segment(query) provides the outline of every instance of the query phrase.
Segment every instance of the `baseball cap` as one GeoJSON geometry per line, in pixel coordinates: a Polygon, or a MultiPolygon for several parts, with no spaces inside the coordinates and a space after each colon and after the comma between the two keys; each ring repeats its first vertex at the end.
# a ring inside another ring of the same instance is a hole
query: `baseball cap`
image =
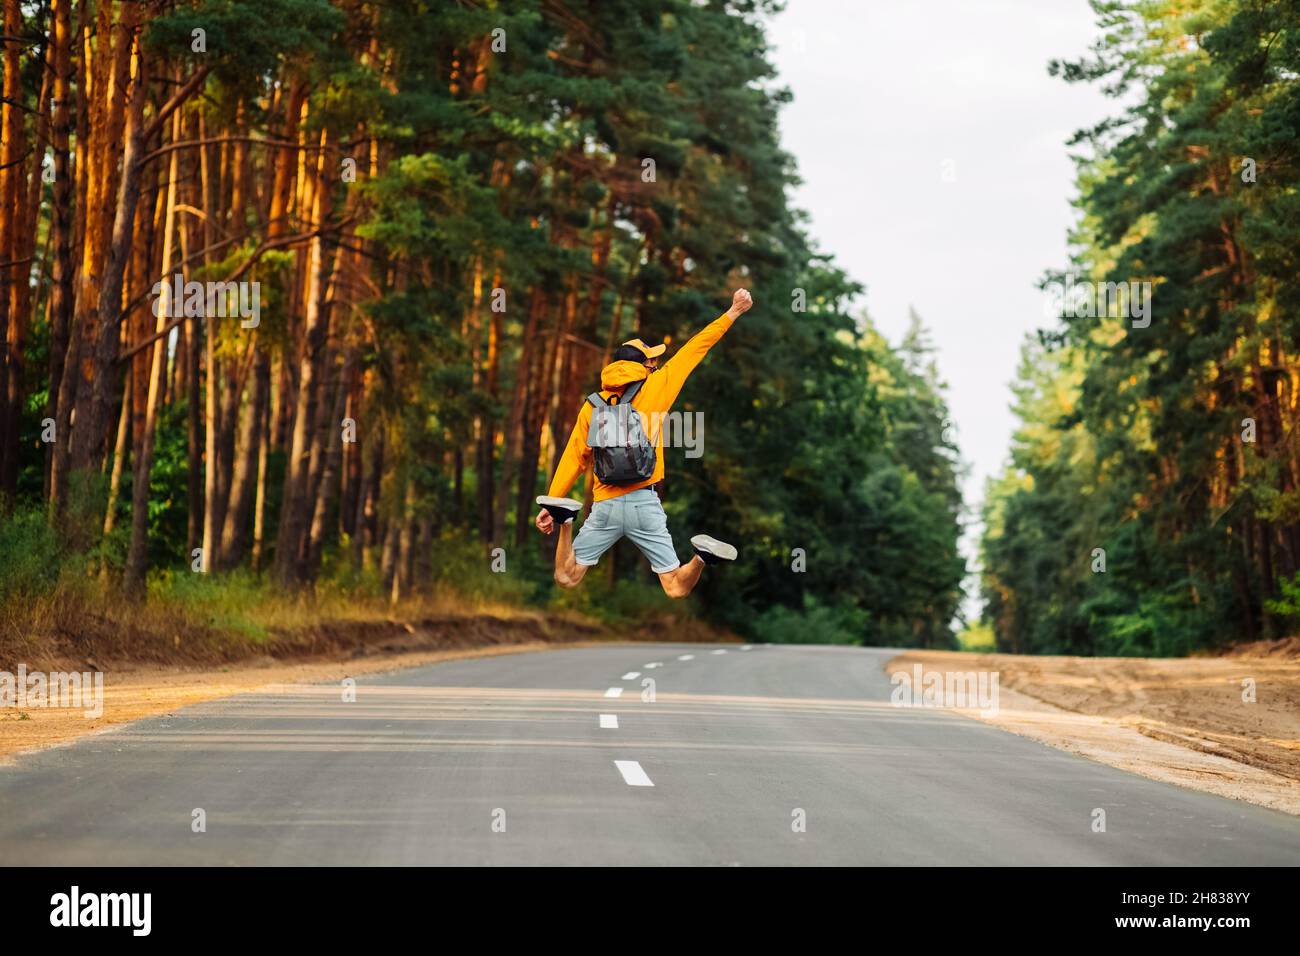
{"type": "Polygon", "coordinates": [[[647,358],[653,358],[662,355],[666,350],[666,345],[662,343],[656,346],[647,345],[644,341],[639,338],[635,338],[621,343],[625,346],[629,346],[638,349],[647,358]]]}

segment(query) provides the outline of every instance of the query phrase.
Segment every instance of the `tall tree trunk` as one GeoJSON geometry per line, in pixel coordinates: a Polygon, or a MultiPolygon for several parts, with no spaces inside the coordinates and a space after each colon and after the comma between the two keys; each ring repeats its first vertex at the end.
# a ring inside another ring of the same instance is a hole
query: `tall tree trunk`
{"type": "Polygon", "coordinates": [[[23,319],[13,311],[13,289],[25,281],[24,265],[16,261],[19,257],[18,217],[14,216],[22,180],[22,160],[24,115],[19,59],[23,30],[21,6],[18,0],[4,0],[3,27],[5,36],[3,42],[3,104],[0,108],[0,205],[5,213],[0,216],[0,499],[5,498],[5,478],[12,467],[15,471],[19,443],[16,432],[11,434],[11,427],[17,423],[16,415],[11,415],[11,403],[21,387],[21,353],[13,346],[23,319]]]}
{"type": "Polygon", "coordinates": [[[402,523],[400,512],[387,517],[382,527],[383,544],[381,556],[380,569],[381,583],[391,597],[397,585],[395,579],[398,562],[399,546],[402,523]]]}
{"type": "MultiPolygon", "coordinates": [[[[356,537],[357,498],[361,490],[364,468],[362,453],[364,446],[360,433],[353,436],[354,440],[344,443],[342,451],[342,465],[340,485],[339,532],[352,540],[356,537]]],[[[355,370],[346,385],[345,418],[359,425],[361,418],[367,378],[366,374],[355,370]]]]}
{"type": "MultiPolygon", "coordinates": [[[[117,434],[114,451],[108,499],[103,527],[103,534],[106,539],[114,531],[121,478],[127,453],[130,446],[132,391],[133,379],[129,374],[126,378],[117,429],[117,434]]],[[[107,572],[107,561],[103,568],[107,572]]]]}
{"type": "Polygon", "coordinates": [[[184,339],[183,366],[179,360],[183,357],[178,354],[178,368],[183,367],[186,399],[187,453],[187,499],[188,503],[187,554],[201,545],[205,518],[202,458],[202,411],[200,406],[201,390],[201,353],[199,347],[200,321],[190,320],[179,327],[178,344],[182,334],[184,339]]]}
{"type": "MultiPolygon", "coordinates": [[[[161,333],[165,329],[171,309],[171,283],[165,283],[158,304],[155,332],[159,337],[153,343],[144,431],[140,439],[133,480],[132,527],[124,578],[124,590],[132,597],[143,597],[147,565],[149,484],[154,452],[156,422],[162,385],[166,343],[161,333]]],[[[175,233],[175,211],[178,167],[177,162],[178,151],[172,151],[169,164],[161,272],[165,276],[170,267],[175,233]]],[[[173,141],[181,135],[180,117],[178,112],[173,117],[173,141]]]]}
{"type": "MultiPolygon", "coordinates": [[[[71,0],[52,0],[51,9],[53,24],[53,77],[51,139],[54,178],[52,194],[51,224],[53,257],[50,308],[49,397],[46,416],[59,421],[59,399],[68,350],[72,303],[72,174],[69,161],[71,74],[71,0]]],[[[56,489],[53,470],[54,451],[58,446],[58,434],[66,436],[66,428],[61,432],[56,431],[56,442],[46,448],[51,514],[57,514],[61,488],[56,489]]]]}
{"type": "Polygon", "coordinates": [[[258,481],[259,452],[266,414],[267,399],[270,386],[270,358],[258,348],[256,355],[251,392],[244,409],[230,496],[230,503],[226,513],[222,537],[221,552],[224,567],[232,567],[242,560],[245,552],[251,514],[258,481]]]}
{"type": "MultiPolygon", "coordinates": [[[[43,149],[49,141],[49,118],[48,105],[52,76],[52,51],[43,42],[39,58],[42,66],[40,90],[36,104],[35,137],[26,182],[20,175],[16,180],[13,210],[17,228],[12,256],[15,263],[14,277],[21,279],[12,286],[11,320],[8,332],[10,372],[7,384],[7,401],[8,421],[0,425],[0,433],[9,435],[8,447],[0,450],[0,509],[16,498],[19,460],[21,453],[20,423],[25,394],[27,334],[32,315],[32,283],[27,279],[33,268],[43,185],[42,169],[43,149]]],[[[25,125],[20,121],[18,125],[20,156],[28,152],[25,125]]],[[[49,257],[47,248],[40,271],[43,275],[49,257]]]]}
{"type": "MultiPolygon", "coordinates": [[[[218,394],[221,387],[220,374],[215,352],[215,315],[209,315],[203,324],[206,376],[204,392],[204,510],[201,567],[204,572],[210,571],[218,561],[219,536],[220,530],[216,525],[218,510],[216,502],[217,492],[217,475],[219,464],[217,460],[218,420],[218,394]]],[[[197,331],[200,322],[195,321],[192,327],[197,331]]]]}
{"type": "Polygon", "coordinates": [[[404,507],[400,518],[393,518],[398,532],[397,552],[390,595],[390,604],[396,606],[402,598],[406,596],[410,586],[412,571],[412,543],[414,528],[415,485],[410,476],[408,468],[405,480],[404,507]]]}
{"type": "MultiPolygon", "coordinates": [[[[322,309],[326,331],[326,339],[319,366],[320,371],[311,403],[313,426],[311,433],[308,473],[308,500],[314,503],[318,495],[325,466],[326,450],[341,425],[341,414],[335,414],[334,398],[340,383],[341,370],[335,360],[339,353],[341,334],[334,328],[331,320],[344,249],[341,243],[333,249],[328,281],[323,286],[322,309]],[[335,371],[331,378],[324,375],[327,370],[335,371]]],[[[304,537],[299,560],[307,562],[310,537],[309,531],[304,537]]],[[[306,509],[306,515],[309,519],[316,508],[313,504],[306,509]]]]}
{"type": "MultiPolygon", "coordinates": [[[[527,378],[521,453],[519,463],[517,507],[515,527],[515,545],[521,549],[526,544],[531,516],[535,507],[534,501],[541,448],[541,434],[550,404],[550,393],[558,347],[558,335],[563,319],[557,310],[555,328],[544,344],[536,368],[521,371],[527,378]]],[[[545,298],[543,293],[543,314],[545,298]]]]}
{"type": "Polygon", "coordinates": [[[354,353],[350,349],[340,374],[329,424],[329,437],[327,450],[324,458],[323,471],[315,497],[315,505],[309,534],[307,572],[313,578],[318,574],[328,523],[329,508],[335,497],[341,467],[342,447],[342,431],[340,424],[342,417],[347,386],[355,359],[354,353]]]}
{"type": "MultiPolygon", "coordinates": [[[[251,559],[254,571],[260,571],[263,565],[263,546],[265,538],[265,520],[267,500],[268,462],[270,452],[272,424],[275,418],[274,394],[268,394],[268,399],[258,431],[258,454],[256,495],[254,508],[253,546],[251,559]]],[[[269,391],[273,386],[274,378],[268,374],[266,385],[269,391]]]]}
{"type": "MultiPolygon", "coordinates": [[[[501,488],[505,489],[514,486],[517,482],[524,445],[523,437],[532,368],[536,363],[535,355],[539,348],[538,340],[541,317],[545,306],[545,298],[540,287],[534,287],[529,294],[528,316],[520,346],[520,355],[516,366],[513,396],[508,411],[503,437],[502,472],[501,488]]],[[[502,528],[502,533],[494,536],[495,541],[504,541],[504,530],[510,495],[503,491],[499,498],[494,527],[502,528]]],[[[516,536],[518,536],[518,514],[516,514],[516,536]]],[[[530,510],[532,505],[531,499],[527,504],[530,510]]],[[[516,505],[520,497],[516,494],[516,505]]]]}
{"type": "MultiPolygon", "coordinates": [[[[294,408],[292,437],[287,465],[276,557],[277,576],[283,585],[292,586],[301,584],[303,568],[301,560],[311,502],[308,498],[312,431],[315,410],[312,404],[321,370],[328,329],[328,311],[325,300],[331,257],[327,255],[322,236],[318,233],[310,242],[308,257],[308,283],[302,354],[299,366],[297,399],[294,408]]],[[[314,179],[315,192],[312,221],[319,224],[323,221],[329,182],[319,165],[324,162],[326,135],[322,131],[320,157],[314,179]]]]}
{"type": "MultiPolygon", "coordinates": [[[[218,452],[220,421],[218,405],[222,392],[222,372],[216,356],[217,320],[213,302],[208,302],[204,332],[206,379],[204,394],[204,510],[201,567],[205,573],[220,565],[221,508],[218,503],[221,465],[218,452]]],[[[209,245],[210,217],[215,214],[211,194],[210,148],[205,144],[196,148],[199,177],[198,186],[198,201],[204,212],[199,228],[200,248],[207,250],[209,245]]],[[[194,130],[200,143],[206,138],[206,120],[201,112],[194,117],[194,130]]],[[[204,266],[208,264],[209,255],[206,251],[202,257],[204,266]]]]}
{"type": "MultiPolygon", "coordinates": [[[[142,6],[134,3],[124,6],[113,53],[111,88],[103,91],[107,105],[98,194],[101,205],[97,225],[101,235],[95,245],[108,249],[97,284],[98,296],[91,315],[91,326],[82,331],[90,350],[89,387],[78,391],[78,415],[73,441],[73,469],[97,469],[106,451],[107,422],[117,387],[116,365],[120,341],[123,284],[138,199],[144,134],[143,113],[148,90],[145,69],[147,61],[137,52],[142,6]],[[125,139],[121,162],[121,174],[114,211],[110,186],[114,165],[116,144],[125,139]]],[[[86,276],[82,276],[87,298],[96,291],[85,284],[86,276]]],[[[111,32],[107,28],[101,36],[106,45],[111,32]]]]}
{"type": "Polygon", "coordinates": [[[369,453],[370,464],[363,472],[357,498],[355,528],[351,544],[353,571],[360,573],[365,566],[367,555],[376,543],[377,531],[377,506],[382,477],[384,444],[384,432],[372,422],[371,435],[367,440],[366,448],[369,453]]]}

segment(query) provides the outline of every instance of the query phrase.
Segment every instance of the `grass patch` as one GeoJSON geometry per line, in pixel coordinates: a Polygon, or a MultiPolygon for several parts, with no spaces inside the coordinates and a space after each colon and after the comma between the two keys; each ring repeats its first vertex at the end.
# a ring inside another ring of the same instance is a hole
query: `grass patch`
{"type": "Polygon", "coordinates": [[[967,627],[956,636],[960,650],[975,653],[993,653],[997,650],[994,632],[991,625],[981,623],[967,627]]]}
{"type": "Polygon", "coordinates": [[[244,569],[219,573],[198,573],[184,563],[150,572],[145,601],[128,600],[121,592],[121,551],[103,547],[85,552],[69,533],[51,530],[41,509],[28,509],[0,522],[0,669],[24,661],[28,666],[109,661],[210,666],[258,655],[336,654],[363,653],[416,641],[471,645],[534,640],[659,637],[690,633],[698,639],[711,639],[685,602],[668,602],[657,584],[638,579],[611,582],[606,575],[591,575],[581,588],[566,592],[553,584],[550,566],[540,548],[523,548],[495,555],[453,536],[438,540],[419,573],[426,586],[393,605],[377,567],[352,568],[346,541],[326,552],[319,581],[310,589],[287,591],[268,574],[244,569]]]}

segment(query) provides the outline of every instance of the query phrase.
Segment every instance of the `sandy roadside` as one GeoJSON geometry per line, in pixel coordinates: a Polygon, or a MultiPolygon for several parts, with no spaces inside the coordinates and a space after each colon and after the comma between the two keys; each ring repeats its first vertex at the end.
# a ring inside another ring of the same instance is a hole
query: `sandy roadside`
{"type": "Polygon", "coordinates": [[[533,641],[514,644],[464,649],[383,654],[345,661],[318,660],[287,663],[264,659],[213,669],[193,669],[127,666],[106,668],[102,716],[88,719],[78,708],[33,708],[0,710],[0,764],[10,763],[15,755],[70,742],[133,720],[168,713],[191,704],[241,693],[269,690],[278,685],[309,682],[338,682],[345,678],[412,667],[440,661],[589,646],[606,642],[593,641],[556,643],[533,641]]]}
{"type": "Polygon", "coordinates": [[[999,691],[997,712],[953,708],[965,716],[1143,776],[1300,815],[1300,661],[1260,657],[1154,659],[1052,657],[911,650],[890,659],[885,672],[940,672],[997,672],[999,691]],[[1255,702],[1243,699],[1249,681],[1253,683],[1255,702]]]}

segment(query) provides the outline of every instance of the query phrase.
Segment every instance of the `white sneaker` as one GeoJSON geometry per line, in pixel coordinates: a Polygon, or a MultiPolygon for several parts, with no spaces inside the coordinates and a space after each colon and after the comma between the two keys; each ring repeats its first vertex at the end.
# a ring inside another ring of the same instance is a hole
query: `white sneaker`
{"type": "Polygon", "coordinates": [[[537,504],[547,511],[561,525],[571,523],[581,512],[584,504],[574,499],[570,498],[547,496],[536,497],[537,504]]]}
{"type": "Polygon", "coordinates": [[[718,540],[708,535],[701,534],[691,538],[690,542],[703,561],[707,564],[713,564],[719,561],[734,561],[738,555],[737,549],[732,545],[718,540]]]}

